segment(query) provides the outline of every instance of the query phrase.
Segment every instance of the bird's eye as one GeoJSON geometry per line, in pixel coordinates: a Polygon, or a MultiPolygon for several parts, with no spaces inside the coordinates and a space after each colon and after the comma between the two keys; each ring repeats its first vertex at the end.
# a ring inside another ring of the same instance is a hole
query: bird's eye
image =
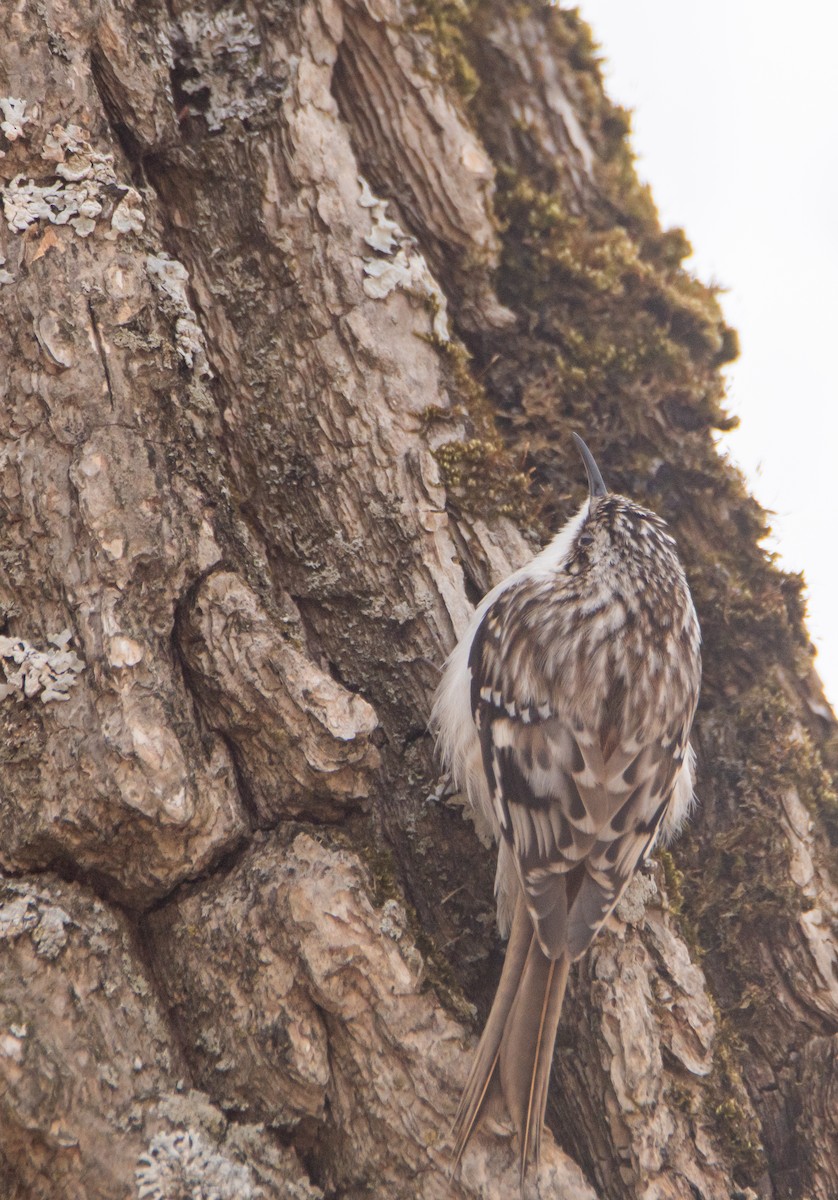
{"type": "Polygon", "coordinates": [[[579,541],[580,546],[588,546],[592,544],[594,540],[593,534],[585,533],[580,536],[579,541]]]}

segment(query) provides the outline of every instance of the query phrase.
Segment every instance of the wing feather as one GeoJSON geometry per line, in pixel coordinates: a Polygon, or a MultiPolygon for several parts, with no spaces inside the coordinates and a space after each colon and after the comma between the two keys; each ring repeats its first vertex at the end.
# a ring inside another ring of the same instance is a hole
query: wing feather
{"type": "Polygon", "coordinates": [[[505,632],[504,617],[509,598],[506,594],[487,613],[475,637],[470,657],[472,702],[487,783],[502,836],[510,847],[539,943],[549,959],[567,952],[572,960],[581,956],[620,898],[638,866],[654,844],[684,760],[691,712],[652,735],[639,725],[626,730],[626,682],[613,679],[593,721],[568,708],[563,697],[526,654],[522,638],[505,632]]]}

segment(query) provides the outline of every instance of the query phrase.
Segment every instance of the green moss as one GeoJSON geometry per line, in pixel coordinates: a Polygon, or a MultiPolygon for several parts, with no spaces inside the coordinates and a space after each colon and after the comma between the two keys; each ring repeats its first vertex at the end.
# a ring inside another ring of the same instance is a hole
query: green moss
{"type": "Polygon", "coordinates": [[[601,358],[606,327],[610,336],[606,348],[611,357],[621,358],[622,382],[654,365],[675,377],[689,375],[691,359],[714,362],[732,351],[715,293],[677,266],[673,243],[681,249],[680,231],[660,240],[668,266],[649,258],[641,244],[623,226],[597,227],[589,219],[571,212],[559,191],[545,192],[529,179],[507,168],[499,174],[497,209],[505,231],[502,279],[503,300],[517,307],[547,308],[551,327],[565,333],[567,355],[584,373],[586,366],[578,351],[593,340],[599,344],[593,355],[601,358]]]}
{"type": "MultiPolygon", "coordinates": [[[[654,419],[655,409],[674,426],[689,431],[708,427],[727,428],[732,424],[724,408],[724,385],[717,372],[718,361],[731,353],[731,342],[714,293],[676,266],[661,268],[623,226],[601,227],[571,210],[559,190],[546,191],[521,174],[506,168],[498,176],[497,207],[504,231],[499,291],[503,302],[522,313],[539,336],[511,349],[512,361],[521,356],[519,407],[511,425],[519,439],[527,439],[539,482],[552,484],[551,460],[563,463],[556,430],[558,424],[581,426],[596,445],[598,429],[621,429],[620,466],[627,480],[623,489],[643,496],[636,480],[649,480],[649,462],[660,455],[659,445],[650,453],[661,422],[654,419]]],[[[678,256],[671,247],[665,252],[670,263],[678,256]]]]}
{"type": "Polygon", "coordinates": [[[678,866],[673,852],[660,846],[655,854],[661,865],[664,875],[664,883],[669,904],[669,911],[677,920],[680,933],[688,948],[693,961],[700,962],[706,952],[701,942],[699,928],[691,909],[685,890],[692,886],[692,881],[688,879],[687,872],[678,866]]]}
{"type": "Polygon", "coordinates": [[[562,50],[567,61],[574,71],[592,74],[597,82],[601,82],[601,72],[602,58],[590,27],[582,18],[578,9],[567,7],[557,12],[551,21],[550,30],[556,47],[562,50]]]}
{"type": "Polygon", "coordinates": [[[475,5],[464,0],[417,0],[408,18],[409,28],[429,42],[443,79],[449,82],[466,101],[471,99],[479,87],[479,78],[466,53],[466,32],[475,5]]]}
{"type": "Polygon", "coordinates": [[[454,505],[459,511],[487,517],[502,515],[521,520],[527,519],[532,508],[528,477],[520,472],[508,473],[508,454],[500,441],[475,438],[463,441],[452,441],[445,443],[433,452],[440,467],[443,479],[454,505]]]}
{"type": "Polygon", "coordinates": [[[794,766],[783,764],[783,747],[787,745],[780,726],[767,711],[748,713],[766,693],[757,688],[757,696],[747,698],[740,711],[714,718],[716,756],[711,768],[713,789],[736,811],[737,819],[715,831],[712,855],[706,855],[690,833],[685,840],[683,896],[685,917],[694,925],[696,939],[708,953],[724,961],[726,974],[725,1011],[738,1010],[753,980],[760,977],[760,945],[765,937],[777,938],[779,931],[795,922],[803,909],[803,896],[790,879],[791,850],[785,831],[775,816],[778,793],[795,780],[794,766]],[[725,723],[725,729],[716,726],[716,720],[725,723]]]}
{"type": "Polygon", "coordinates": [[[713,862],[704,880],[704,924],[707,940],[714,939],[741,964],[750,959],[751,950],[757,951],[756,942],[744,955],[739,945],[744,927],[757,927],[762,935],[776,937],[782,928],[795,922],[803,909],[801,894],[788,876],[791,859],[790,850],[784,831],[778,827],[772,811],[762,803],[743,797],[740,801],[741,821],[719,835],[715,841],[713,862]]]}
{"type": "Polygon", "coordinates": [[[485,389],[474,376],[471,365],[472,358],[465,346],[460,342],[452,340],[443,347],[443,362],[448,389],[468,414],[476,429],[483,431],[494,430],[495,412],[487,397],[485,389]]]}
{"type": "Polygon", "coordinates": [[[743,701],[740,718],[743,731],[742,745],[748,755],[749,776],[757,783],[778,793],[789,788],[795,789],[800,799],[813,815],[822,819],[833,838],[838,826],[838,798],[834,780],[826,770],[819,750],[808,731],[803,727],[793,703],[784,690],[779,679],[773,685],[753,689],[743,701]]]}
{"type": "Polygon", "coordinates": [[[598,182],[617,220],[639,238],[649,234],[653,239],[660,235],[658,216],[649,188],[639,181],[635,168],[635,159],[630,143],[631,113],[610,101],[604,89],[602,74],[603,61],[590,29],[577,10],[555,6],[546,15],[548,32],[563,57],[562,82],[574,103],[586,135],[597,155],[598,182]]]}
{"type": "Polygon", "coordinates": [[[395,862],[391,849],[380,841],[365,841],[362,847],[356,847],[352,842],[353,848],[358,850],[367,869],[371,885],[370,898],[375,907],[381,908],[387,900],[394,899],[404,905],[404,896],[399,884],[395,862]]]}
{"type": "Polygon", "coordinates": [[[667,1076],[664,1085],[664,1095],[667,1105],[689,1116],[695,1115],[699,1107],[699,1100],[696,1092],[680,1085],[675,1077],[667,1076]]]}
{"type": "Polygon", "coordinates": [[[742,694],[764,676],[766,662],[791,660],[798,674],[804,677],[810,668],[812,651],[803,624],[803,582],[800,576],[778,571],[768,556],[759,553],[753,543],[750,552],[743,554],[743,543],[763,537],[767,531],[767,522],[752,501],[743,501],[737,514],[740,530],[732,530],[728,544],[715,547],[712,559],[695,556],[696,546],[684,545],[691,587],[701,618],[707,667],[706,696],[742,694]]]}
{"type": "Polygon", "coordinates": [[[682,843],[682,920],[691,940],[703,947],[719,1004],[730,1029],[740,1029],[745,1037],[753,1034],[755,1012],[763,1023],[773,1018],[777,997],[763,986],[765,945],[793,936],[793,928],[811,902],[791,878],[791,846],[783,821],[777,818],[783,795],[793,788],[811,811],[825,821],[838,810],[834,789],[817,750],[778,678],[752,686],[736,705],[718,706],[704,726],[705,740],[714,747],[713,759],[704,769],[704,786],[734,819],[724,819],[714,810],[712,850],[700,841],[700,825],[689,832],[682,843]]]}
{"type": "Polygon", "coordinates": [[[736,1035],[724,1021],[717,1018],[717,1037],[714,1049],[714,1066],[705,1095],[705,1105],[720,1141],[733,1167],[735,1179],[745,1184],[756,1183],[765,1170],[765,1153],[760,1137],[759,1123],[748,1097],[738,1065],[744,1049],[736,1035]]]}
{"type": "Polygon", "coordinates": [[[674,916],[682,913],[684,902],[683,891],[684,873],[677,867],[672,853],[668,849],[658,848],[657,857],[661,864],[663,871],[667,897],[669,902],[669,910],[674,916]]]}
{"type": "Polygon", "coordinates": [[[532,497],[530,475],[517,469],[497,430],[493,411],[483,388],[471,372],[471,357],[461,344],[453,342],[442,348],[447,388],[454,401],[450,409],[426,408],[422,415],[422,425],[427,435],[435,425],[449,425],[456,420],[466,431],[465,436],[453,438],[433,449],[448,495],[448,501],[454,512],[488,518],[507,516],[530,528],[538,524],[537,507],[532,497]]]}
{"type": "Polygon", "coordinates": [[[467,414],[463,407],[459,406],[448,408],[437,405],[428,405],[422,412],[420,416],[422,431],[426,433],[437,424],[450,424],[463,420],[467,414]]]}

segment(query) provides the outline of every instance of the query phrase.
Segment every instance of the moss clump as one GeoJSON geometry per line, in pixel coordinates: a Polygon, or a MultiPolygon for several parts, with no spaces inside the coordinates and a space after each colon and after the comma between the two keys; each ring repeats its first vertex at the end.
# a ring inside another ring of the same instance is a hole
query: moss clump
{"type": "MultiPolygon", "coordinates": [[[[838,778],[828,775],[821,767],[819,776],[824,785],[818,788],[816,792],[808,794],[804,792],[801,797],[811,810],[817,814],[823,822],[832,846],[838,849],[838,778]]],[[[817,752],[810,738],[808,743],[817,752]]]]}
{"type": "Polygon", "coordinates": [[[358,850],[367,869],[370,882],[370,900],[376,908],[380,908],[389,900],[393,899],[404,905],[404,896],[399,884],[395,862],[391,849],[379,841],[366,841],[358,848],[351,839],[347,844],[358,850]]]}
{"type": "Polygon", "coordinates": [[[443,348],[443,362],[448,390],[455,402],[450,409],[428,408],[422,413],[422,424],[428,436],[436,426],[457,422],[465,431],[464,436],[453,438],[435,447],[433,454],[439,466],[452,509],[460,515],[478,515],[484,518],[506,516],[531,529],[538,527],[537,505],[532,498],[530,475],[518,469],[498,433],[493,412],[483,388],[471,372],[471,356],[461,344],[453,342],[443,348]]]}
{"type": "Polygon", "coordinates": [[[631,113],[610,101],[604,89],[602,73],[603,59],[590,29],[577,10],[555,6],[545,13],[547,32],[563,58],[562,83],[569,93],[588,139],[597,154],[599,183],[617,219],[640,238],[649,237],[652,242],[660,235],[657,211],[649,188],[639,181],[635,168],[635,159],[630,143],[631,113]]]}
{"type": "Polygon", "coordinates": [[[657,852],[657,857],[663,869],[666,892],[669,903],[669,911],[674,915],[678,915],[683,911],[684,899],[683,893],[684,873],[678,869],[672,853],[668,849],[660,848],[657,852]]]}
{"type": "Polygon", "coordinates": [[[704,873],[700,893],[695,893],[690,908],[698,914],[701,940],[708,949],[722,948],[738,970],[757,965],[761,937],[776,938],[784,927],[796,921],[804,907],[801,894],[789,877],[791,855],[784,831],[779,828],[771,810],[762,800],[743,795],[738,806],[743,820],[716,836],[714,846],[715,854],[704,873]],[[742,948],[744,928],[748,928],[752,936],[750,946],[742,948]]]}
{"type": "Polygon", "coordinates": [[[714,1048],[714,1066],[705,1095],[706,1108],[719,1138],[731,1161],[737,1181],[745,1185],[756,1183],[765,1170],[765,1152],[761,1140],[758,1120],[748,1097],[737,1062],[741,1059],[744,1048],[728,1024],[717,1018],[717,1039],[714,1048]]]}
{"type": "Polygon", "coordinates": [[[836,812],[835,791],[817,750],[778,679],[751,686],[738,703],[721,706],[704,723],[705,740],[714,747],[713,759],[703,770],[713,828],[711,851],[701,843],[699,825],[683,841],[683,917],[710,963],[717,999],[726,1019],[745,1036],[752,1035],[756,1010],[764,1023],[773,1020],[777,1000],[772,990],[764,988],[764,947],[780,940],[794,941],[794,926],[811,902],[791,878],[792,849],[783,821],[778,818],[783,795],[793,788],[811,811],[822,818],[836,812]]]}
{"type": "Polygon", "coordinates": [[[526,519],[532,508],[528,477],[521,472],[508,473],[508,455],[500,440],[473,439],[447,442],[434,451],[434,456],[439,464],[444,482],[456,507],[461,511],[485,517],[503,515],[520,520],[526,519]]]}
{"type": "Polygon", "coordinates": [[[417,0],[408,18],[410,28],[429,42],[443,79],[449,82],[467,102],[473,97],[479,86],[479,78],[466,53],[466,30],[472,18],[475,5],[464,0],[417,0]]]}
{"type": "Polygon", "coordinates": [[[740,711],[743,747],[748,756],[749,779],[777,794],[788,788],[795,789],[801,801],[813,815],[823,820],[833,841],[838,830],[838,797],[834,780],[826,770],[820,752],[809,733],[803,726],[791,700],[778,680],[771,686],[755,688],[746,696],[740,711]]]}
{"type": "Polygon", "coordinates": [[[807,902],[790,875],[791,850],[786,833],[775,815],[781,792],[808,777],[813,788],[824,781],[813,773],[814,761],[802,762],[786,701],[771,688],[757,686],[724,715],[716,713],[706,730],[715,748],[713,763],[707,764],[707,784],[737,819],[723,824],[713,835],[713,855],[706,856],[690,834],[685,841],[684,872],[684,914],[695,926],[697,939],[709,955],[721,955],[726,970],[725,1011],[740,1009],[745,994],[753,998],[752,983],[760,977],[760,946],[765,937],[777,938],[779,931],[797,921],[807,902]]]}
{"type": "MultiPolygon", "coordinates": [[[[759,551],[756,542],[768,532],[766,519],[751,499],[744,496],[721,511],[730,531],[727,543],[714,546],[711,553],[699,543],[682,542],[692,593],[700,616],[705,649],[705,701],[743,694],[765,678],[766,665],[775,662],[791,663],[795,673],[804,678],[811,666],[812,649],[804,627],[805,602],[802,576],[780,571],[769,556],[759,551]]],[[[665,499],[659,506],[669,518],[665,499]]],[[[726,489],[729,495],[733,487],[729,480],[726,489]]]]}
{"type": "Polygon", "coordinates": [[[592,379],[592,390],[630,385],[633,376],[653,370],[681,385],[688,383],[694,365],[715,364],[731,354],[735,341],[726,331],[716,294],[673,262],[673,234],[666,242],[668,267],[645,254],[643,247],[622,225],[598,226],[586,217],[573,213],[558,190],[545,191],[520,173],[507,169],[500,173],[496,208],[505,227],[502,284],[502,299],[513,306],[540,309],[544,332],[556,333],[570,363],[577,364],[585,376],[603,357],[618,365],[617,375],[592,379]],[[588,363],[581,356],[583,348],[590,348],[588,363]]]}
{"type": "Polygon", "coordinates": [[[551,526],[567,517],[566,482],[570,476],[568,428],[582,429],[597,454],[620,438],[612,462],[604,454],[602,465],[611,486],[656,506],[660,491],[678,519],[686,506],[700,512],[710,489],[731,487],[721,463],[715,467],[682,436],[735,425],[724,409],[724,382],[717,368],[735,344],[719,310],[717,296],[672,262],[683,239],[665,242],[667,266],[661,266],[626,228],[573,210],[559,187],[547,191],[525,172],[507,167],[499,172],[496,205],[503,227],[499,294],[504,303],[519,312],[525,332],[493,340],[494,357],[485,364],[482,378],[499,403],[498,428],[517,443],[526,445],[535,484],[543,487],[545,517],[551,526]],[[667,463],[678,462],[680,476],[675,487],[667,463]],[[695,462],[686,470],[684,448],[691,452],[695,462]]]}
{"type": "Polygon", "coordinates": [[[680,1085],[675,1078],[667,1077],[664,1086],[664,1096],[668,1106],[680,1111],[688,1116],[695,1116],[700,1106],[696,1092],[680,1085]]]}
{"type": "Polygon", "coordinates": [[[423,432],[427,433],[436,424],[445,425],[464,420],[467,415],[465,408],[458,406],[451,408],[443,407],[439,405],[429,405],[421,412],[421,423],[423,432]]]}
{"type": "Polygon", "coordinates": [[[555,14],[551,14],[550,29],[554,44],[562,53],[569,67],[575,72],[591,75],[595,81],[601,81],[601,68],[603,59],[590,27],[581,17],[578,9],[564,8],[555,14]]]}
{"type": "Polygon", "coordinates": [[[448,389],[467,413],[475,428],[484,434],[490,430],[494,431],[495,411],[488,398],[485,389],[472,372],[472,358],[469,352],[461,342],[453,340],[443,347],[443,363],[448,389]]]}

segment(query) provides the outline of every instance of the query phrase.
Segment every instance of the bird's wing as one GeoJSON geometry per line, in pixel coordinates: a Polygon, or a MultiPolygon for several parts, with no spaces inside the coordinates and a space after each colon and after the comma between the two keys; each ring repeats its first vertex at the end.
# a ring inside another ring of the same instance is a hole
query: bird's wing
{"type": "MultiPolygon", "coordinates": [[[[554,959],[566,950],[572,960],[583,953],[619,899],[642,858],[652,846],[669,803],[686,748],[688,721],[683,721],[683,737],[640,738],[614,725],[625,720],[625,705],[603,702],[598,728],[589,728],[566,713],[545,687],[540,689],[544,702],[536,706],[521,694],[521,680],[508,670],[508,657],[495,653],[491,608],[471,650],[472,706],[481,744],[483,767],[501,833],[511,847],[530,914],[544,953],[554,959]]],[[[533,695],[531,673],[525,688],[533,695]]]]}

